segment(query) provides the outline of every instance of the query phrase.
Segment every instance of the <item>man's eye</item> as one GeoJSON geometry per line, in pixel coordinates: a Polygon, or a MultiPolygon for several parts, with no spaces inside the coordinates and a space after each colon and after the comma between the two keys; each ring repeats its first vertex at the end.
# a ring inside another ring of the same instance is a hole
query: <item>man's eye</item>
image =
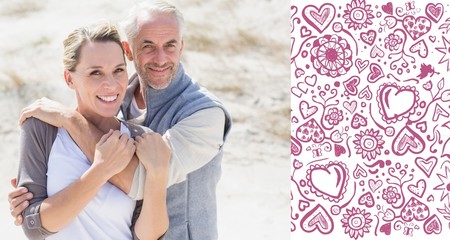
{"type": "Polygon", "coordinates": [[[117,73],[122,72],[126,69],[122,68],[117,68],[115,71],[117,73]]]}

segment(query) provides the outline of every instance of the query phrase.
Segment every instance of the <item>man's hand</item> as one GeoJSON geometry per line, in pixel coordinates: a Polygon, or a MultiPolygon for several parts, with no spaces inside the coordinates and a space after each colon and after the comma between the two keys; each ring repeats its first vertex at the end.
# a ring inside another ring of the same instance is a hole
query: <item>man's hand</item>
{"type": "Polygon", "coordinates": [[[15,218],[15,225],[18,226],[22,224],[23,223],[23,219],[21,214],[29,204],[29,200],[33,198],[33,197],[32,193],[28,193],[28,189],[24,187],[17,188],[17,180],[18,179],[15,178],[11,179],[11,184],[14,188],[8,195],[8,199],[10,206],[10,211],[11,215],[15,218]]]}
{"type": "Polygon", "coordinates": [[[136,150],[136,147],[132,138],[129,138],[127,134],[121,134],[120,131],[114,130],[116,131],[111,130],[103,136],[97,144],[96,147],[94,159],[93,166],[101,166],[101,170],[108,176],[108,179],[114,175],[120,172],[127,166],[130,161],[136,150]]]}
{"type": "Polygon", "coordinates": [[[136,154],[146,169],[147,176],[151,176],[156,178],[163,177],[167,177],[169,161],[171,156],[171,150],[167,142],[165,142],[161,135],[157,133],[145,133],[141,136],[136,136],[136,154]]]}
{"type": "Polygon", "coordinates": [[[77,113],[74,109],[71,109],[58,102],[48,99],[44,97],[35,101],[35,102],[26,107],[22,109],[21,114],[19,120],[19,125],[22,125],[24,121],[28,118],[33,117],[37,118],[47,123],[56,127],[63,127],[63,121],[69,118],[73,115],[77,113]]]}

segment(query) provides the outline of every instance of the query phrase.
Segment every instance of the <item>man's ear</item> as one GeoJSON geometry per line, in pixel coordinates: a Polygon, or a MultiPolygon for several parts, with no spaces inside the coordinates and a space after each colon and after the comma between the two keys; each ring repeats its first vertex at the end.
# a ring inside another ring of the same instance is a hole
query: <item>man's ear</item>
{"type": "Polygon", "coordinates": [[[133,61],[133,56],[131,51],[130,44],[126,41],[122,41],[122,44],[124,48],[125,52],[125,54],[127,58],[129,61],[133,61]]]}
{"type": "Polygon", "coordinates": [[[69,88],[74,89],[74,82],[73,84],[72,74],[69,70],[65,69],[64,71],[64,75],[65,81],[69,88]]]}

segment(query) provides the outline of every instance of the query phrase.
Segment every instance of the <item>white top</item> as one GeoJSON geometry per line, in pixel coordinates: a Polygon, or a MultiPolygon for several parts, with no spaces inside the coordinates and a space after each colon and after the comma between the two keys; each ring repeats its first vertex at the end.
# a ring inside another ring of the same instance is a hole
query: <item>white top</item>
{"type": "MultiPolygon", "coordinates": [[[[167,187],[186,180],[187,174],[200,168],[210,161],[217,154],[224,143],[223,140],[225,120],[225,115],[222,109],[218,107],[211,107],[196,112],[177,123],[176,125],[166,131],[163,136],[168,140],[172,151],[169,168],[169,173],[167,187]]],[[[132,198],[138,200],[142,199],[145,179],[145,169],[142,164],[139,164],[129,195],[132,198]]],[[[130,109],[130,113],[139,113],[142,115],[130,115],[130,122],[140,123],[140,119],[145,117],[146,111],[141,109],[136,109],[138,105],[132,103],[130,109]]]]}
{"type": "MultiPolygon", "coordinates": [[[[132,216],[135,206],[135,201],[131,199],[119,189],[108,182],[103,185],[99,191],[91,201],[69,225],[57,233],[46,239],[62,239],[66,240],[71,239],[132,239],[132,234],[130,229],[132,216]]],[[[92,165],[64,128],[59,128],[57,136],[52,147],[48,163],[47,180],[47,191],[49,197],[65,188],[80,178],[83,173],[92,165]]],[[[121,123],[121,132],[130,134],[129,130],[121,123]]]]}

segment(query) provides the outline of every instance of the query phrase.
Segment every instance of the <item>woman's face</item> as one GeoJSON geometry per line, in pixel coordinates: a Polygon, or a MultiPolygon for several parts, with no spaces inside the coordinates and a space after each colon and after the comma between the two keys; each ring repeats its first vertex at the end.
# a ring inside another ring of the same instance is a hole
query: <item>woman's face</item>
{"type": "Polygon", "coordinates": [[[87,42],[81,48],[79,62],[74,71],[70,72],[66,70],[65,74],[66,82],[71,88],[75,90],[76,94],[79,112],[88,118],[112,117],[116,115],[125,95],[128,79],[124,57],[121,47],[116,43],[111,41],[105,42],[100,42],[87,42]]]}

